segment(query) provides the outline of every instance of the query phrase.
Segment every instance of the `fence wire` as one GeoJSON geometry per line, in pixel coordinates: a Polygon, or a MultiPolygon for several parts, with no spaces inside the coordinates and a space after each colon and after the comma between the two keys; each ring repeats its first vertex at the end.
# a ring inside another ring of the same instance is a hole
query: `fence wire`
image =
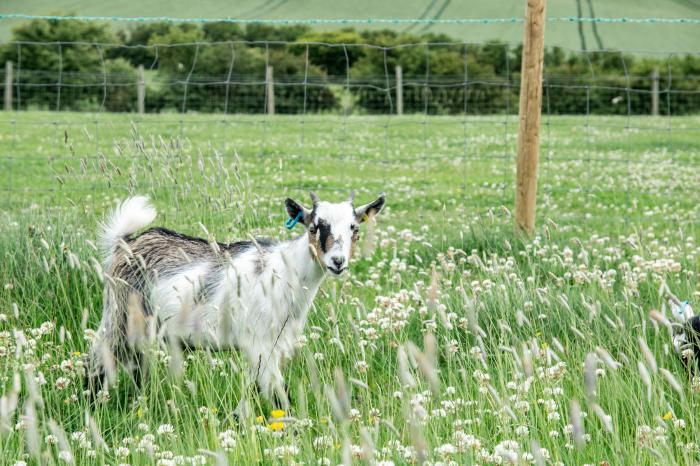
{"type": "MultiPolygon", "coordinates": [[[[346,192],[353,175],[362,174],[364,191],[385,191],[388,179],[417,199],[430,191],[443,201],[454,201],[466,212],[512,205],[520,67],[518,46],[459,42],[414,43],[386,46],[380,44],[233,40],[129,45],[108,43],[15,41],[4,44],[10,63],[1,82],[11,87],[10,110],[0,115],[3,170],[2,207],[9,212],[30,202],[59,202],[62,197],[78,202],[107,190],[126,193],[141,189],[190,189],[187,181],[167,174],[150,185],[143,168],[166,171],[178,164],[203,163],[212,154],[229,164],[240,160],[242,175],[268,173],[253,188],[277,195],[307,188],[346,192]],[[156,151],[177,146],[172,159],[157,158],[156,151]],[[327,168],[328,176],[309,176],[310,166],[327,168]],[[487,67],[480,59],[489,54],[497,57],[487,67]]],[[[697,201],[697,147],[700,76],[678,71],[679,56],[658,53],[651,67],[629,67],[628,56],[618,51],[565,51],[550,49],[545,58],[540,185],[540,213],[558,213],[557,196],[574,194],[599,199],[600,215],[645,221],[642,196],[661,196],[652,168],[677,171],[678,184],[668,196],[671,203],[676,194],[688,202],[697,201]],[[625,207],[618,211],[604,208],[617,203],[625,207]],[[648,117],[656,107],[659,116],[648,117]]]]}

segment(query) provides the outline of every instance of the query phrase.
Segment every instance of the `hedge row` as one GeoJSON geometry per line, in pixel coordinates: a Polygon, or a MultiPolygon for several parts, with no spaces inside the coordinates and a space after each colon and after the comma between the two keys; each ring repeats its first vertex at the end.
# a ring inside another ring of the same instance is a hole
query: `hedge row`
{"type": "MultiPolygon", "coordinates": [[[[13,41],[0,48],[0,59],[15,62],[14,89],[17,108],[126,111],[135,111],[139,65],[147,70],[146,110],[150,112],[177,111],[260,113],[266,110],[265,70],[268,65],[274,68],[276,109],[280,113],[325,112],[388,113],[395,110],[395,66],[402,66],[404,81],[404,111],[440,114],[517,112],[520,48],[494,42],[478,45],[462,44],[445,34],[412,34],[389,31],[358,31],[351,29],[320,33],[304,26],[239,25],[213,22],[202,26],[149,23],[115,33],[105,25],[78,21],[33,20],[13,30],[13,41]]],[[[700,111],[700,56],[638,57],[615,52],[574,53],[551,47],[545,56],[544,109],[547,113],[648,114],[651,110],[652,70],[659,70],[660,106],[662,113],[686,114],[700,111]]]]}

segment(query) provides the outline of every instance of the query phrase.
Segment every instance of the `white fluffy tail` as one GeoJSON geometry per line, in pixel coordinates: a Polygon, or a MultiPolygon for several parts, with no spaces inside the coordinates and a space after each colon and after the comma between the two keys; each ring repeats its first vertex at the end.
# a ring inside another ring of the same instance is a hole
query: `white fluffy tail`
{"type": "Polygon", "coordinates": [[[155,209],[150,203],[148,198],[144,196],[134,196],[125,200],[110,213],[105,223],[102,224],[98,235],[99,245],[105,261],[105,268],[109,263],[111,258],[114,253],[119,242],[122,238],[135,232],[149,225],[155,218],[157,213],[155,209]]]}

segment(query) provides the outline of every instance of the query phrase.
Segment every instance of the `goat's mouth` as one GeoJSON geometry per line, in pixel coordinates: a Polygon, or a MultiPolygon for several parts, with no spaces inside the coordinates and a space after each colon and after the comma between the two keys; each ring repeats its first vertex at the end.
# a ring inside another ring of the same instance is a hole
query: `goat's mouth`
{"type": "Polygon", "coordinates": [[[347,267],[341,268],[337,268],[330,266],[325,267],[334,275],[338,276],[340,275],[347,270],[347,267]]]}

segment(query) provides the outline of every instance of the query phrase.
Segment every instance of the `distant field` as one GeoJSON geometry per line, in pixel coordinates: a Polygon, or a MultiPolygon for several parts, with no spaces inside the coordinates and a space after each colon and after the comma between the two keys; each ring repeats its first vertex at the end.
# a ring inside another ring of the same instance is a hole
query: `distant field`
{"type": "MultiPolygon", "coordinates": [[[[498,1],[408,0],[404,2],[379,2],[367,0],[347,1],[298,0],[226,1],[191,2],[179,0],[157,0],[148,2],[118,1],[57,0],[52,2],[33,0],[5,0],[0,6],[0,13],[50,14],[59,12],[85,15],[205,17],[217,18],[230,17],[275,19],[288,18],[487,18],[522,17],[524,13],[524,1],[498,1]]],[[[604,48],[643,51],[697,52],[700,41],[700,29],[695,25],[597,25],[597,32],[588,24],[583,27],[587,49],[599,48],[596,32],[604,48]]],[[[700,4],[699,0],[621,0],[611,1],[591,0],[594,12],[592,16],[588,0],[581,0],[581,16],[623,17],[700,18],[700,4]]],[[[498,39],[513,43],[522,42],[522,25],[500,25],[436,26],[398,26],[398,30],[443,32],[462,40],[477,42],[498,39]]],[[[577,24],[547,24],[546,39],[548,44],[580,50],[581,42],[577,24]]],[[[577,0],[549,0],[548,15],[552,17],[577,16],[577,0]]],[[[0,38],[8,40],[11,28],[18,22],[2,21],[0,25],[0,38]]]]}
{"type": "MultiPolygon", "coordinates": [[[[21,112],[0,114],[0,148],[6,168],[0,175],[0,188],[9,191],[0,204],[26,208],[27,202],[80,202],[85,196],[120,195],[128,188],[208,192],[209,183],[198,183],[208,176],[196,169],[197,159],[209,160],[217,153],[224,164],[234,163],[241,176],[250,180],[257,194],[276,198],[291,190],[314,188],[341,195],[351,187],[370,194],[390,190],[401,193],[392,205],[407,213],[418,205],[421,211],[441,211],[441,202],[465,208],[467,215],[512,204],[517,131],[517,116],[424,117],[420,116],[279,116],[167,114],[156,115],[21,112]],[[176,143],[185,147],[167,149],[178,156],[162,158],[161,147],[176,143]],[[135,146],[134,137],[144,140],[144,151],[135,146]],[[157,170],[159,177],[147,170],[157,170]]],[[[684,212],[695,207],[695,198],[686,194],[698,180],[695,170],[700,144],[697,138],[698,117],[651,118],[645,117],[592,117],[580,116],[548,116],[544,119],[540,184],[542,213],[577,228],[576,221],[586,213],[605,228],[618,226],[609,222],[611,216],[651,221],[643,211],[648,202],[665,207],[652,218],[660,221],[668,208],[684,212]],[[673,183],[661,192],[657,174],[661,167],[673,167],[673,183]],[[634,199],[640,203],[636,208],[626,204],[634,199]]]]}
{"type": "Polygon", "coordinates": [[[536,457],[546,464],[697,464],[700,460],[700,377],[693,378],[673,351],[668,330],[648,317],[652,309],[668,314],[663,285],[700,311],[700,169],[700,118],[543,117],[537,236],[529,241],[511,233],[516,117],[376,117],[208,115],[175,114],[149,115],[21,112],[0,114],[0,392],[6,395],[0,417],[2,464],[45,463],[157,465],[336,464],[354,460],[385,466],[417,463],[420,457],[432,464],[531,464],[536,457]],[[102,293],[94,246],[96,226],[110,206],[130,192],[149,194],[159,212],[157,224],[190,234],[230,241],[256,235],[285,238],[303,233],[300,224],[290,233],[283,228],[286,195],[307,203],[310,188],[324,199],[341,200],[354,188],[359,203],[385,191],[388,204],[371,236],[363,229],[363,256],[354,261],[349,278],[323,284],[297,355],[285,372],[294,403],[282,419],[249,388],[238,352],[185,351],[182,359],[155,345],[148,351],[151,370],[140,392],[125,377],[91,408],[82,392],[84,356],[101,314],[102,293]],[[235,424],[230,414],[243,396],[251,401],[254,417],[235,424]]]}

